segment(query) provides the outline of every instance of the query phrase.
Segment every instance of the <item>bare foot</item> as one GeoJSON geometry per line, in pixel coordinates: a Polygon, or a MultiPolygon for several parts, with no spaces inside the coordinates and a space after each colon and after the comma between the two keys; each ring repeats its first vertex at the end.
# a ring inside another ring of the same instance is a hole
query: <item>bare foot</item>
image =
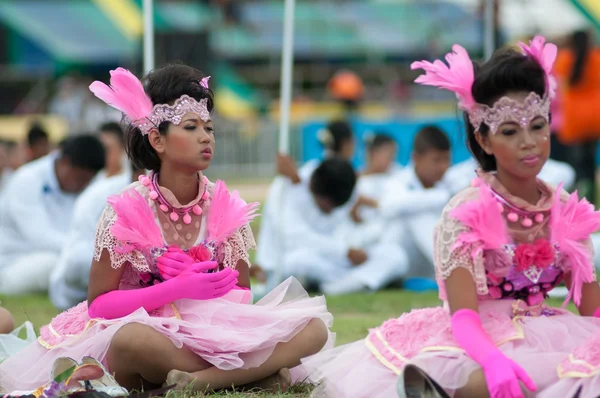
{"type": "Polygon", "coordinates": [[[281,393],[285,392],[290,388],[292,381],[291,374],[288,368],[282,368],[279,372],[273,375],[253,383],[248,384],[243,387],[249,389],[256,388],[266,392],[277,393],[281,393]]]}
{"type": "Polygon", "coordinates": [[[166,387],[174,385],[174,391],[183,391],[188,389],[193,388],[193,384],[196,379],[189,373],[177,370],[171,370],[168,374],[165,382],[162,386],[166,387]]]}

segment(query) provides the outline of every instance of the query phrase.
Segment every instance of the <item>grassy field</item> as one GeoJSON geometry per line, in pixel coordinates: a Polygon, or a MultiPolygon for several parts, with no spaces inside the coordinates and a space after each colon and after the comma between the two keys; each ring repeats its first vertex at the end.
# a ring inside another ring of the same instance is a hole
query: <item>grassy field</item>
{"type": "MultiPolygon", "coordinates": [[[[389,290],[371,294],[358,294],[327,298],[328,306],[335,318],[333,330],[337,335],[337,344],[344,344],[364,338],[369,328],[375,327],[388,318],[398,316],[401,312],[414,308],[436,305],[438,301],[435,293],[416,294],[398,290],[389,290]]],[[[39,295],[37,296],[26,296],[0,297],[3,306],[10,310],[13,314],[18,325],[27,320],[32,322],[37,330],[49,321],[57,313],[46,296],[39,295]]],[[[219,397],[303,397],[309,395],[309,386],[297,386],[287,393],[277,395],[253,393],[238,393],[228,392],[213,395],[219,397]]],[[[168,394],[175,398],[183,398],[190,395],[184,394],[168,394]]]]}
{"type": "MultiPolygon", "coordinates": [[[[411,309],[437,305],[439,301],[436,293],[415,293],[399,290],[388,290],[370,294],[356,294],[327,298],[328,307],[335,317],[333,330],[337,335],[337,345],[345,344],[364,338],[370,328],[377,326],[383,321],[389,318],[398,316],[403,312],[411,309]]],[[[45,296],[0,297],[2,304],[14,314],[17,325],[27,320],[31,321],[37,329],[48,322],[57,312],[45,296]]],[[[227,392],[210,395],[216,397],[228,397],[235,398],[248,397],[253,398],[276,397],[307,397],[310,393],[310,386],[295,386],[291,391],[284,394],[245,393],[227,392]]],[[[170,393],[167,398],[188,398],[194,395],[178,393],[170,393]]],[[[560,300],[550,300],[550,304],[560,306],[560,300]]]]}
{"type": "MultiPolygon", "coordinates": [[[[435,305],[439,302],[435,293],[416,294],[400,290],[389,290],[370,294],[357,294],[327,298],[328,307],[335,317],[334,330],[337,334],[337,344],[343,344],[363,338],[366,334],[369,328],[379,325],[383,320],[396,316],[407,310],[426,306],[435,305]]],[[[0,297],[3,306],[13,313],[17,325],[28,320],[32,322],[37,329],[50,321],[57,312],[46,296],[39,295],[25,296],[0,297]]]]}

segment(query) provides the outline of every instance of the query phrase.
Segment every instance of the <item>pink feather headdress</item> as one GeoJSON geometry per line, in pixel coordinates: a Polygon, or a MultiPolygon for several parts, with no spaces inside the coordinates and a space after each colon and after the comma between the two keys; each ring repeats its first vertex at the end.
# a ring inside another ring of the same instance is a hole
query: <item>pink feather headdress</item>
{"type": "Polygon", "coordinates": [[[531,57],[537,61],[546,73],[547,95],[551,101],[555,97],[557,85],[555,77],[552,74],[552,69],[557,56],[557,46],[552,43],[546,43],[546,39],[542,36],[537,35],[531,40],[529,46],[521,42],[519,44],[523,54],[531,57]]]}
{"type": "MultiPolygon", "coordinates": [[[[152,101],[146,93],[140,80],[128,70],[120,67],[115,70],[110,71],[110,86],[98,81],[93,82],[89,87],[95,96],[107,104],[124,113],[131,123],[138,127],[144,135],[148,134],[153,128],[157,128],[163,121],[168,121],[177,125],[181,123],[183,116],[190,112],[197,114],[205,122],[211,118],[207,108],[208,99],[196,100],[184,94],[172,104],[157,104],[153,106],[152,101]]],[[[205,77],[198,84],[207,89],[209,77],[205,77]]]]}
{"type": "Polygon", "coordinates": [[[470,111],[476,104],[471,92],[474,79],[474,71],[473,64],[467,52],[462,46],[456,44],[452,46],[452,51],[445,56],[448,66],[440,60],[436,60],[432,63],[428,61],[413,62],[411,65],[411,70],[422,69],[426,72],[414,81],[419,84],[427,85],[442,88],[454,92],[458,99],[459,108],[465,111],[470,111]]]}
{"type": "Polygon", "coordinates": [[[426,72],[414,81],[420,84],[442,88],[453,92],[457,95],[459,109],[468,112],[470,122],[477,131],[482,123],[486,123],[494,132],[501,123],[514,119],[525,120],[528,124],[532,118],[540,115],[547,116],[550,106],[550,101],[555,95],[556,83],[551,73],[557,52],[557,46],[551,43],[546,43],[545,37],[537,36],[529,44],[519,43],[522,53],[535,59],[546,73],[546,94],[543,99],[534,93],[537,98],[528,98],[524,105],[507,98],[502,98],[492,107],[482,104],[478,104],[472,96],[472,87],[475,79],[473,64],[467,52],[462,46],[455,44],[452,48],[452,52],[447,54],[445,58],[448,65],[438,59],[433,62],[425,61],[411,63],[411,69],[422,69],[426,72]],[[515,111],[519,117],[515,118],[515,111]]]}

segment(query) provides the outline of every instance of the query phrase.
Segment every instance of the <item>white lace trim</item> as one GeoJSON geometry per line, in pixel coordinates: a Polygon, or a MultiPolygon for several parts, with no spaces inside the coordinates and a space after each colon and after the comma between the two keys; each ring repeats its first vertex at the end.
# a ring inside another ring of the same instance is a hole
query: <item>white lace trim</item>
{"type": "MultiPolygon", "coordinates": [[[[126,263],[130,263],[134,268],[141,272],[150,272],[150,268],[146,259],[142,253],[138,251],[134,251],[124,254],[116,252],[115,248],[117,247],[118,243],[117,239],[113,236],[110,230],[116,221],[117,217],[116,213],[110,204],[107,204],[101,216],[97,226],[94,250],[94,260],[99,261],[103,251],[106,250],[109,254],[112,268],[117,269],[126,263]]],[[[132,188],[136,189],[142,196],[147,197],[147,191],[143,185],[138,182],[126,187],[120,194],[125,191],[132,188]]]]}
{"type": "Polygon", "coordinates": [[[250,225],[247,224],[241,228],[235,233],[225,242],[219,247],[219,258],[223,266],[234,269],[236,268],[239,261],[242,260],[250,267],[249,251],[256,249],[256,244],[250,225]]]}
{"type": "MultiPolygon", "coordinates": [[[[101,216],[97,226],[94,253],[94,260],[99,261],[103,251],[106,250],[109,254],[112,268],[117,269],[126,263],[130,263],[134,268],[140,272],[150,272],[151,270],[146,257],[140,251],[134,251],[127,253],[119,253],[114,249],[118,246],[118,241],[112,234],[110,230],[116,221],[117,216],[111,205],[107,204],[101,216]]],[[[218,248],[219,257],[219,261],[223,266],[235,269],[239,261],[242,260],[250,266],[249,251],[255,249],[256,245],[252,231],[249,225],[245,225],[236,232],[225,242],[218,248]]],[[[144,197],[148,198],[148,190],[140,183],[134,183],[123,190],[134,188],[144,197]]],[[[153,211],[156,213],[156,209],[152,201],[148,199],[153,211]]],[[[211,183],[208,189],[212,189],[211,183]]]]}
{"type": "MultiPolygon", "coordinates": [[[[474,261],[472,255],[473,245],[465,245],[452,249],[460,233],[468,230],[468,228],[449,214],[459,205],[468,200],[476,199],[477,194],[477,190],[473,188],[469,188],[457,195],[447,204],[442,213],[441,218],[434,231],[434,258],[436,274],[438,281],[442,281],[448,278],[453,271],[458,268],[465,268],[472,274],[475,283],[478,295],[484,295],[488,294],[487,282],[483,258],[481,254],[477,255],[474,261]]],[[[445,288],[440,286],[440,297],[445,300],[445,288]]]]}

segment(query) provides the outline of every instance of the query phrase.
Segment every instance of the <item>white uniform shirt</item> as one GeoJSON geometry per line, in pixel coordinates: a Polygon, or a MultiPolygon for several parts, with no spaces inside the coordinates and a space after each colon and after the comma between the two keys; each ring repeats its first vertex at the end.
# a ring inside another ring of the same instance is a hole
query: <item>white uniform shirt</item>
{"type": "Polygon", "coordinates": [[[21,167],[13,175],[5,188],[0,201],[0,267],[9,265],[22,255],[38,252],[53,252],[57,254],[61,251],[71,222],[73,210],[77,195],[64,192],[60,189],[55,170],[55,162],[57,158],[57,153],[53,153],[21,167]]]}
{"type": "Polygon", "coordinates": [[[443,208],[450,199],[450,190],[444,181],[437,182],[433,188],[425,189],[416,174],[413,165],[409,165],[389,178],[385,188],[385,192],[380,202],[380,210],[382,215],[386,218],[395,218],[414,215],[421,212],[435,212],[441,214],[443,208]]]}

